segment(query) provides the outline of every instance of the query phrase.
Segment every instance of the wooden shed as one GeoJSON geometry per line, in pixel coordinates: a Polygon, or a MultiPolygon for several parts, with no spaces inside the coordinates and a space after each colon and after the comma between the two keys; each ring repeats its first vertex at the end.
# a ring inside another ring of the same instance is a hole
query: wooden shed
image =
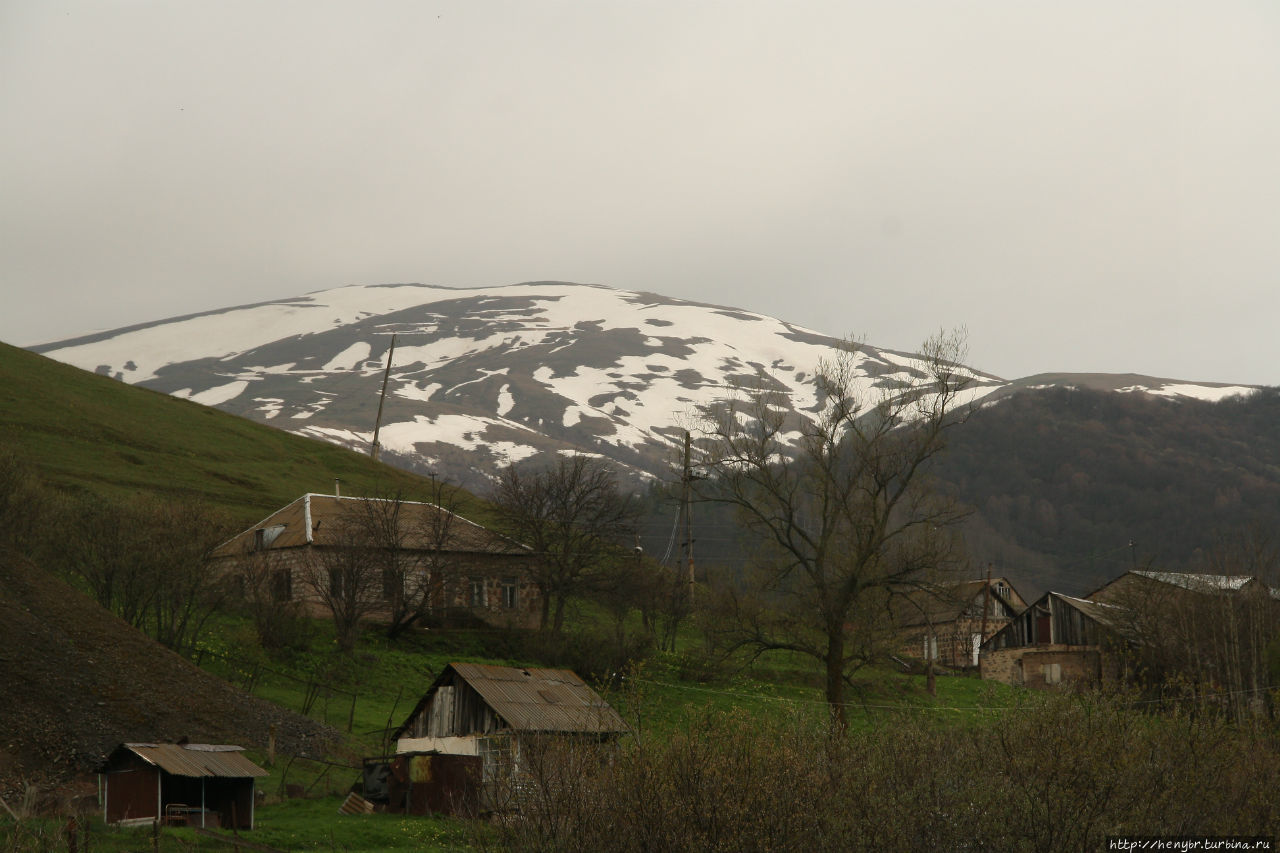
{"type": "Polygon", "coordinates": [[[557,742],[583,745],[612,743],[629,730],[622,718],[573,671],[452,663],[445,668],[395,733],[397,756],[365,763],[366,792],[376,788],[389,811],[475,813],[498,811],[519,784],[527,752],[557,742]]]}
{"type": "Polygon", "coordinates": [[[125,743],[112,752],[100,770],[99,781],[104,821],[115,824],[143,824],[159,820],[168,825],[186,825],[214,828],[253,829],[254,820],[255,778],[268,776],[268,772],[243,756],[241,747],[233,745],[125,743]]]}

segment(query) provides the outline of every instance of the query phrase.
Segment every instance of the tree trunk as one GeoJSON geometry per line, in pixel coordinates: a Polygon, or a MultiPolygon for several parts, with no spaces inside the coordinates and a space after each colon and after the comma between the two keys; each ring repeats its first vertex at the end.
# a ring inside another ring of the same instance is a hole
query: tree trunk
{"type": "Polygon", "coordinates": [[[562,629],[566,597],[563,593],[556,596],[553,626],[553,633],[559,635],[562,629]]]}
{"type": "Polygon", "coordinates": [[[540,630],[544,631],[547,630],[550,624],[550,610],[551,598],[549,590],[540,586],[541,600],[541,612],[539,626],[540,630]]]}
{"type": "Polygon", "coordinates": [[[826,670],[826,697],[833,726],[841,732],[848,726],[844,701],[844,683],[843,679],[845,638],[842,625],[834,629],[828,629],[827,650],[825,658],[826,670]]]}

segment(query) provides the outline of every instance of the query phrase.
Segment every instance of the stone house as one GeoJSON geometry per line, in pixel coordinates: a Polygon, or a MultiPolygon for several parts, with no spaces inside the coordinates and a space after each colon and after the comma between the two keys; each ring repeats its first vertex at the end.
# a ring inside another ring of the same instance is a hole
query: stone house
{"type": "Polygon", "coordinates": [[[1012,621],[1027,605],[1007,578],[968,580],[957,584],[929,586],[898,597],[893,602],[894,623],[900,640],[900,654],[905,657],[933,661],[943,666],[961,668],[978,666],[980,644],[1012,621]]]}
{"type": "Polygon", "coordinates": [[[1045,688],[1068,684],[1095,684],[1119,678],[1123,670],[1123,655],[1119,653],[1128,630],[1126,610],[1115,605],[1048,592],[983,643],[980,652],[981,677],[1019,686],[1045,688]]]}
{"type": "Polygon", "coordinates": [[[278,601],[300,601],[313,616],[323,613],[321,585],[342,584],[342,575],[333,568],[338,559],[349,557],[348,566],[363,558],[367,566],[369,594],[387,604],[383,608],[375,601],[371,613],[387,612],[395,596],[419,595],[430,621],[522,628],[536,627],[541,613],[541,594],[529,574],[535,558],[528,547],[433,504],[390,499],[341,496],[307,493],[216,548],[211,556],[215,570],[243,579],[250,572],[269,574],[271,596],[278,601]]]}

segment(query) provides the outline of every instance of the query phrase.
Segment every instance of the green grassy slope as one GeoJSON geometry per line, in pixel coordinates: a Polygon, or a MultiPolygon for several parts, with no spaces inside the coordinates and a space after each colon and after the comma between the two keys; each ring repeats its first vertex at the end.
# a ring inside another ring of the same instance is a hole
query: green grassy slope
{"type": "Polygon", "coordinates": [[[344,493],[370,495],[402,488],[410,498],[423,482],[421,477],[375,462],[364,455],[262,425],[210,408],[99,376],[5,344],[0,344],[0,448],[8,446],[35,467],[47,483],[62,489],[85,490],[106,495],[146,494],[195,497],[222,508],[248,525],[306,492],[331,492],[335,478],[342,479],[344,493]]]}

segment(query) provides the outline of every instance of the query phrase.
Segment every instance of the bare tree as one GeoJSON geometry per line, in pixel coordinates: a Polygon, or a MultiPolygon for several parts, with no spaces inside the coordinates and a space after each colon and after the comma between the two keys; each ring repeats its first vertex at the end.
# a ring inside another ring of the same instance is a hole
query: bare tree
{"type": "Polygon", "coordinates": [[[536,558],[529,574],[542,595],[541,629],[558,633],[562,630],[565,606],[571,596],[584,594],[603,578],[610,563],[634,534],[637,509],[628,496],[621,494],[615,473],[598,458],[578,455],[561,459],[553,469],[533,469],[512,465],[506,468],[491,495],[503,532],[533,549],[536,558]]]}
{"type": "Polygon", "coordinates": [[[33,468],[21,458],[17,452],[0,443],[0,554],[11,549],[32,558],[40,544],[41,520],[49,511],[46,491],[33,468]]]}
{"type": "Polygon", "coordinates": [[[382,572],[388,598],[387,636],[393,638],[428,618],[438,603],[450,574],[450,554],[458,520],[456,511],[460,504],[462,492],[458,487],[432,476],[431,492],[425,504],[413,505],[413,512],[406,512],[406,505],[399,494],[366,510],[367,519],[378,541],[384,544],[382,572]]]}
{"type": "Polygon", "coordinates": [[[69,500],[60,507],[63,535],[54,558],[66,573],[83,585],[100,604],[161,643],[180,652],[190,650],[209,616],[225,602],[227,587],[208,565],[208,554],[232,529],[224,515],[202,502],[185,499],[110,500],[96,497],[69,500]]]}
{"type": "Polygon", "coordinates": [[[239,582],[240,604],[252,621],[260,644],[265,649],[280,649],[288,647],[305,637],[309,623],[304,617],[302,606],[293,593],[293,579],[287,553],[267,548],[260,548],[243,554],[239,562],[239,582]]]}
{"type": "Polygon", "coordinates": [[[231,591],[228,580],[210,569],[209,554],[233,532],[233,526],[225,515],[208,504],[194,500],[178,499],[148,503],[145,509],[147,528],[150,532],[149,559],[152,565],[152,593],[146,621],[148,633],[164,645],[182,653],[190,652],[210,616],[224,605],[231,591]]]}
{"type": "Polygon", "coordinates": [[[354,651],[358,637],[360,624],[385,607],[383,571],[386,565],[362,507],[363,501],[343,501],[341,515],[331,521],[333,528],[327,533],[325,544],[317,544],[308,550],[306,563],[302,568],[302,582],[331,614],[339,647],[344,652],[354,651]]]}
{"type": "Polygon", "coordinates": [[[834,719],[844,722],[844,687],[849,674],[874,654],[873,630],[878,614],[888,613],[887,596],[920,583],[924,574],[952,560],[955,526],[964,513],[937,491],[927,473],[928,464],[945,449],[948,432],[967,415],[960,397],[971,376],[959,365],[965,353],[964,334],[940,333],[926,342],[908,381],[884,386],[873,401],[859,388],[864,377],[853,345],[817,368],[820,410],[808,418],[793,414],[779,393],[766,387],[744,392],[704,426],[699,444],[702,465],[713,477],[699,483],[701,498],[734,505],[762,542],[758,593],[743,610],[741,643],[759,652],[788,650],[815,657],[825,668],[825,695],[834,719]]]}
{"type": "Polygon", "coordinates": [[[65,542],[57,559],[63,570],[86,588],[99,604],[135,627],[142,629],[154,594],[150,542],[157,538],[150,534],[138,506],[95,496],[66,499],[58,508],[65,542]]]}

